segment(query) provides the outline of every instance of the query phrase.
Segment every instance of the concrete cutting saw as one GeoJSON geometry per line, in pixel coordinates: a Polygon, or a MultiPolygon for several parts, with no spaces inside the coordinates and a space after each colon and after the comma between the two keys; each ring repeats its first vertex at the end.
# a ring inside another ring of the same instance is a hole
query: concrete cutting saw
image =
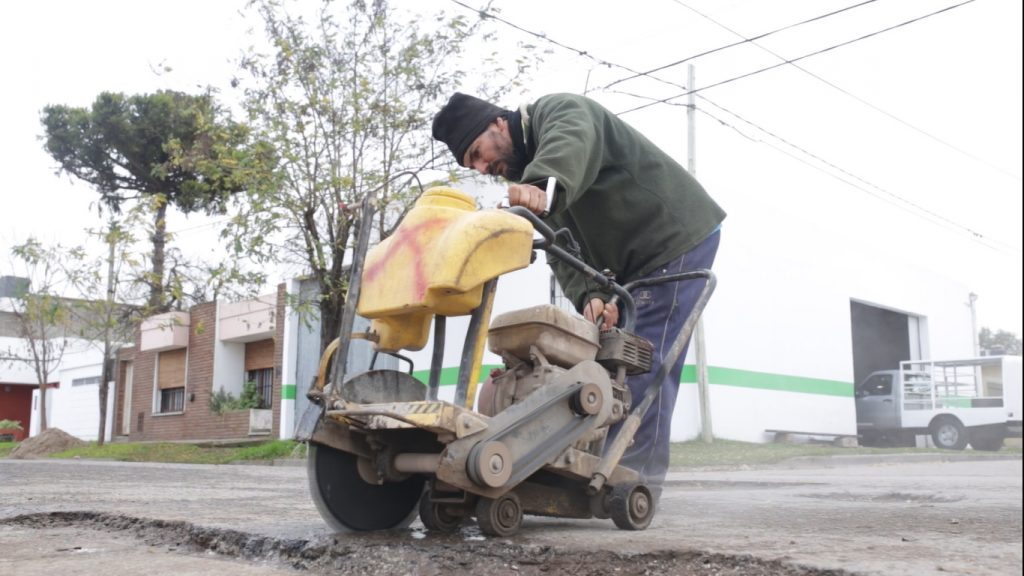
{"type": "MultiPolygon", "coordinates": [[[[372,531],[407,527],[418,514],[426,529],[451,532],[473,517],[486,535],[507,536],[519,531],[524,515],[611,519],[620,529],[645,530],[655,514],[656,500],[638,472],[618,464],[671,367],[677,360],[713,290],[716,279],[707,269],[619,286],[609,274],[592,268],[581,259],[567,230],[556,231],[525,208],[478,210],[473,198],[451,188],[432,188],[423,194],[391,236],[369,250],[367,233],[357,238],[348,299],[343,313],[341,335],[326,348],[308,395],[312,403],[297,425],[296,438],[309,443],[308,472],[311,495],[325,522],[338,531],[372,531]],[[623,328],[603,329],[577,315],[550,305],[540,305],[491,317],[497,279],[504,274],[529,266],[537,249],[564,262],[610,295],[620,308],[623,328]],[[695,280],[705,282],[698,302],[644,397],[635,403],[626,384],[627,376],[651,371],[653,346],[632,332],[636,314],[630,290],[657,283],[695,280]],[[407,371],[373,368],[357,373],[345,373],[349,343],[355,339],[371,340],[376,354],[396,354],[423,349],[433,333],[433,354],[426,384],[407,371]],[[468,316],[453,402],[437,399],[448,317],[468,316]],[[484,345],[505,363],[479,385],[484,345]],[[372,321],[367,332],[351,332],[356,313],[372,321]],[[620,422],[622,430],[606,445],[609,427],[620,422]]],[[[363,204],[363,222],[369,222],[373,204],[370,196],[363,204]]]]}

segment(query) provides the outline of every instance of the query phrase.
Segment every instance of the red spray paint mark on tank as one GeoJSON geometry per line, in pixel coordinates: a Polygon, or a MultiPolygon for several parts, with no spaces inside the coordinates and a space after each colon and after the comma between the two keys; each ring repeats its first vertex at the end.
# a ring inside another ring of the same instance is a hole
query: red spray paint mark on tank
{"type": "Polygon", "coordinates": [[[391,240],[384,254],[373,265],[366,268],[364,272],[364,281],[373,282],[383,271],[390,261],[402,250],[407,250],[412,253],[413,268],[404,272],[411,272],[410,286],[418,300],[423,298],[427,290],[427,282],[424,266],[423,253],[424,245],[416,240],[422,234],[444,227],[449,221],[435,218],[410,226],[400,226],[391,240]]]}

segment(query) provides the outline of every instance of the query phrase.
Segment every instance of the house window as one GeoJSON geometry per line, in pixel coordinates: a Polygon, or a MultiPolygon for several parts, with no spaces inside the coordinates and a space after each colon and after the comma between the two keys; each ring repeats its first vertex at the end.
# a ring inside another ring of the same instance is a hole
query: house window
{"type": "Polygon", "coordinates": [[[254,383],[260,398],[260,403],[258,408],[265,409],[272,408],[273,390],[273,368],[265,368],[263,369],[253,370],[247,371],[246,381],[254,383]]]}
{"type": "Polygon", "coordinates": [[[175,413],[184,411],[186,360],[186,349],[179,349],[159,353],[157,360],[157,387],[159,391],[155,413],[175,413]]]}
{"type": "Polygon", "coordinates": [[[274,340],[271,338],[258,341],[250,342],[245,345],[245,359],[244,366],[246,382],[253,382],[260,397],[260,403],[259,408],[268,409],[273,406],[273,392],[274,340]]]}
{"type": "Polygon", "coordinates": [[[160,390],[160,413],[171,413],[182,412],[184,409],[185,387],[179,387],[181,388],[163,389],[160,390]]]}
{"type": "Polygon", "coordinates": [[[100,382],[101,376],[95,376],[93,377],[81,378],[73,379],[71,383],[72,386],[98,385],[100,382]]]}

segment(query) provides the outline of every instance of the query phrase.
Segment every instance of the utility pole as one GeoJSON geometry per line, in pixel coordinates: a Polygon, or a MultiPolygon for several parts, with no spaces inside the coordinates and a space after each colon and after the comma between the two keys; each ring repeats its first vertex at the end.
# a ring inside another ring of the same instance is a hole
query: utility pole
{"type": "MultiPolygon", "coordinates": [[[[701,424],[701,440],[706,443],[713,442],[712,428],[705,342],[702,316],[698,320],[693,337],[696,359],[696,375],[698,390],[701,424]]],[[[687,117],[688,122],[687,139],[688,171],[696,178],[696,160],[695,149],[696,145],[695,130],[695,96],[693,92],[695,85],[695,67],[689,63],[688,68],[688,87],[691,91],[688,96],[687,117]]]]}
{"type": "Polygon", "coordinates": [[[970,311],[972,338],[972,344],[974,357],[980,357],[981,353],[980,351],[979,338],[977,327],[976,310],[975,302],[977,301],[978,295],[972,292],[969,295],[969,300],[968,304],[970,311]]]}

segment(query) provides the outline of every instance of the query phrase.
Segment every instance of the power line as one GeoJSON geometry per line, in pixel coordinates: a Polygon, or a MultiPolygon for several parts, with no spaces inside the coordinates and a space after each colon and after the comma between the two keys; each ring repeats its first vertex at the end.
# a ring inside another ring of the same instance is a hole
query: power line
{"type": "Polygon", "coordinates": [[[549,38],[546,34],[537,32],[524,28],[497,15],[484,9],[475,8],[464,3],[459,0],[450,0],[455,4],[462,7],[477,13],[481,19],[489,19],[497,21],[519,31],[550,43],[554,45],[592,60],[602,65],[619,67],[632,72],[636,72],[631,69],[602,60],[591,55],[585,51],[579,50],[549,38]]]}
{"type": "MultiPolygon", "coordinates": [[[[985,235],[880,187],[846,170],[803,148],[792,143],[736,113],[721,106],[698,93],[699,98],[737,118],[792,148],[881,192],[905,204],[902,208],[912,207],[918,211],[917,215],[926,214],[931,218],[945,223],[969,234],[972,239],[989,248],[999,249],[984,241],[988,239],[985,235]]],[[[529,30],[483,10],[473,8],[458,0],[450,0],[456,4],[477,12],[481,18],[493,19],[520,31],[551,43],[564,49],[578,54],[602,65],[617,68],[647,76],[655,80],[687,90],[685,86],[666,80],[634,71],[628,67],[592,56],[588,51],[578,49],[554,40],[544,34],[529,30]]],[[[686,107],[688,106],[670,101],[720,84],[695,89],[671,98],[658,100],[649,97],[625,93],[629,96],[652,100],[650,103],[618,114],[620,115],[656,104],[664,104],[686,107]]],[[[938,14],[974,1],[969,0],[868,35],[818,52],[823,52],[938,14]]],[[[822,170],[827,174],[885,202],[886,199],[862,187],[822,170]]],[[[781,64],[772,68],[814,55],[810,54],[781,64]]],[[[729,125],[720,119],[715,119],[742,134],[735,126],[729,125]]],[[[792,156],[769,143],[760,141],[786,154],[792,156]]],[[[698,108],[698,110],[710,116],[708,112],[698,108]]],[[[1017,248],[1010,246],[1014,251],[1019,252],[1017,248]]],[[[753,74],[747,74],[741,77],[746,77],[753,74]]],[[[895,204],[891,199],[888,203],[895,204]]]]}
{"type": "MultiPolygon", "coordinates": [[[[732,32],[743,39],[739,42],[735,42],[696,54],[655,68],[613,81],[600,89],[606,89],[625,81],[644,76],[683,64],[692,60],[747,43],[753,43],[757,40],[773,35],[780,32],[820,20],[872,3],[877,0],[868,0],[863,2],[779,28],[750,38],[746,38],[739,34],[732,32]]],[[[710,19],[695,10],[692,10],[705,18],[710,19]]],[[[689,7],[676,0],[680,4],[689,9],[689,7]]]]}
{"type": "Polygon", "coordinates": [[[693,88],[688,91],[668,98],[657,100],[635,108],[618,113],[621,115],[636,111],[661,103],[667,103],[673,100],[695,93],[743,79],[799,61],[837,49],[902,27],[945,12],[973,2],[976,0],[965,0],[965,1],[907,21],[819,50],[776,64],[698,88],[693,88]]]}
{"type": "MultiPolygon", "coordinates": [[[[764,139],[752,137],[732,124],[699,107],[694,108],[724,126],[731,129],[741,136],[755,143],[763,144],[835,179],[878,199],[904,210],[931,223],[944,225],[948,228],[968,233],[975,241],[993,250],[1005,251],[992,243],[998,243],[1016,252],[1020,250],[1003,242],[988,237],[983,234],[877,185],[806,149],[789,141],[734,112],[702,96],[697,96],[704,101],[729,114],[745,123],[819,163],[814,164],[764,139]],[[823,169],[822,164],[842,174],[845,178],[833,172],[823,169]]],[[[619,94],[642,99],[652,99],[642,95],[620,91],[613,91],[619,94]]],[[[689,108],[687,104],[668,103],[668,105],[689,108]]]]}
{"type": "MultiPolygon", "coordinates": [[[[866,186],[883,194],[884,198],[848,180],[838,178],[851,186],[871,196],[888,202],[920,217],[924,214],[959,231],[968,233],[974,240],[987,247],[996,250],[1000,248],[989,243],[996,242],[1019,253],[1020,249],[994,239],[989,238],[977,231],[928,208],[887,190],[872,182],[867,180],[848,170],[813,153],[745,118],[707,98],[700,97],[716,108],[765,133],[804,155],[862,183],[866,186]]],[[[773,146],[768,141],[758,140],[790,157],[796,158],[773,146]]],[[[821,171],[834,177],[838,177],[826,171],[821,171]]],[[[708,113],[697,107],[697,111],[708,113]]],[[[739,132],[735,127],[729,126],[739,132]]]]}
{"type": "MultiPolygon", "coordinates": [[[[799,65],[795,63],[790,63],[793,67],[819,81],[878,112],[934,141],[1019,181],[1022,178],[986,160],[960,148],[893,114],[799,65]]],[[[764,34],[751,38],[747,38],[742,34],[709,16],[699,11],[680,0],[671,0],[675,3],[698,15],[725,30],[741,38],[764,51],[784,61],[786,58],[755,41],[768,35],[764,34]]],[[[618,80],[607,86],[610,86],[633,77],[618,80]]],[[[738,42],[729,46],[741,45],[744,42],[738,42]]],[[[701,54],[690,58],[696,58],[701,54]]]]}

